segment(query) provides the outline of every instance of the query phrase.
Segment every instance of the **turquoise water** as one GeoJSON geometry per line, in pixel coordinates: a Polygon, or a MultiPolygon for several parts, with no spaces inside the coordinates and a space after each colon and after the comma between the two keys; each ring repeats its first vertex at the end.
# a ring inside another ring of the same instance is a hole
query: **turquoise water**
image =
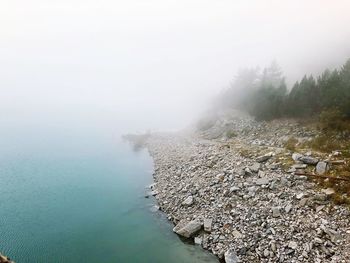
{"type": "Polygon", "coordinates": [[[152,183],[152,160],[145,150],[135,152],[125,143],[121,142],[118,132],[106,129],[93,129],[72,127],[68,128],[58,125],[38,127],[15,125],[7,125],[0,133],[0,185],[1,189],[0,206],[0,250],[18,263],[25,262],[129,262],[141,263],[154,262],[218,262],[213,256],[193,245],[184,244],[171,230],[172,226],[168,223],[162,213],[152,211],[154,200],[144,198],[145,186],[152,183]]]}

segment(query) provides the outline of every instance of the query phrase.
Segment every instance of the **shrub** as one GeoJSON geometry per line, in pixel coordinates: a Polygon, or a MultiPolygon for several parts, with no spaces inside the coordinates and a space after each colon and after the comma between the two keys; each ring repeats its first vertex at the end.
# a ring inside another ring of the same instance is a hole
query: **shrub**
{"type": "Polygon", "coordinates": [[[230,139],[233,138],[237,136],[236,132],[232,131],[234,130],[230,130],[226,132],[226,137],[230,139]]]}
{"type": "Polygon", "coordinates": [[[332,108],[321,112],[320,116],[319,117],[319,124],[321,129],[325,131],[345,131],[350,129],[349,121],[346,120],[345,115],[341,113],[341,111],[337,108],[332,108]]]}
{"type": "Polygon", "coordinates": [[[285,148],[291,151],[295,151],[296,147],[296,145],[298,142],[298,140],[294,137],[290,137],[285,143],[285,148]]]}

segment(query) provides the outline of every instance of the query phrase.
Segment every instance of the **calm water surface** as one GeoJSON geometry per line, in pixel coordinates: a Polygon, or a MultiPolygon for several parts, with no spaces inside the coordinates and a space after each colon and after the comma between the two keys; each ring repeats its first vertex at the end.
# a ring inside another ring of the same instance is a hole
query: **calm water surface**
{"type": "Polygon", "coordinates": [[[152,160],[146,151],[135,152],[126,144],[120,141],[120,134],[103,129],[81,129],[74,127],[67,128],[59,126],[27,127],[7,125],[0,133],[0,184],[1,188],[0,207],[0,250],[14,259],[17,263],[26,262],[125,262],[146,263],[165,262],[169,263],[194,262],[218,262],[215,258],[196,246],[183,244],[171,230],[171,226],[160,212],[151,212],[154,200],[144,198],[145,186],[152,183],[152,160]]]}

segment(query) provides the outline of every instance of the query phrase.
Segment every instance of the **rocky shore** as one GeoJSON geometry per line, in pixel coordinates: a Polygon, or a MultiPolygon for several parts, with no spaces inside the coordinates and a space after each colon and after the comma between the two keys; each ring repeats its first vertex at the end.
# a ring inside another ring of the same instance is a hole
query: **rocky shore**
{"type": "Polygon", "coordinates": [[[312,168],[316,173],[316,164],[321,171],[327,169],[328,162],[323,162],[312,153],[296,153],[282,147],[291,133],[305,139],[313,134],[292,123],[274,124],[259,124],[251,120],[237,119],[229,123],[221,124],[235,134],[229,138],[223,136],[224,132],[214,127],[203,132],[190,135],[178,134],[155,134],[148,137],[146,146],[154,160],[154,184],[150,186],[150,195],[155,196],[161,209],[174,224],[174,232],[186,238],[193,239],[194,243],[212,252],[227,263],[240,262],[350,262],[350,252],[348,248],[350,237],[350,211],[345,205],[335,205],[330,199],[334,189],[317,187],[316,183],[305,176],[296,175],[301,171],[312,168]]]}
{"type": "Polygon", "coordinates": [[[5,256],[0,253],[0,263],[14,263],[14,262],[10,260],[11,259],[5,256]]]}

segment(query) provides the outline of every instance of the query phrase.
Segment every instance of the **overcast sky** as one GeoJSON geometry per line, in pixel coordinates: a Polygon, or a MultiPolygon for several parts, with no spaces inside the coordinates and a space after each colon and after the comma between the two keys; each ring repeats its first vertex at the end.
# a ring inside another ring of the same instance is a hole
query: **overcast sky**
{"type": "Polygon", "coordinates": [[[55,116],[85,112],[92,115],[108,114],[125,125],[142,120],[145,129],[165,126],[170,124],[184,125],[198,113],[211,95],[226,87],[239,68],[269,64],[274,58],[281,65],[290,84],[306,73],[317,73],[327,67],[336,67],[344,63],[350,56],[350,1],[344,0],[269,0],[242,1],[228,0],[174,0],[59,0],[0,0],[0,116],[2,120],[16,115],[30,119],[44,114],[55,116]]]}

